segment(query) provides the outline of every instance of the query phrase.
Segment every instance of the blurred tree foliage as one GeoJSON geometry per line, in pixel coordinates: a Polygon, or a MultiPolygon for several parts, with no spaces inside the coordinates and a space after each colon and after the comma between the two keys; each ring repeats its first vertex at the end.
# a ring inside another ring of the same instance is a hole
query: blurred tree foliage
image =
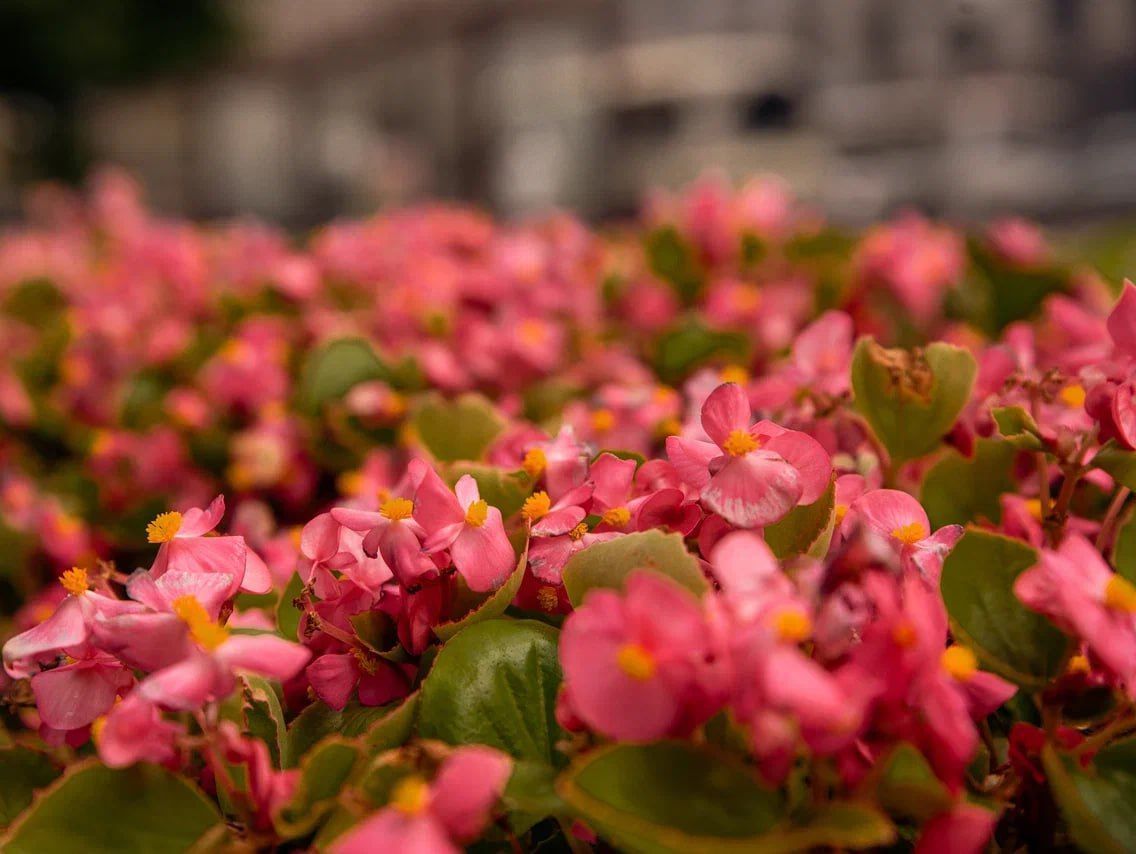
{"type": "Polygon", "coordinates": [[[80,179],[88,165],[90,153],[84,141],[78,115],[81,96],[91,89],[130,85],[162,74],[199,68],[219,58],[234,40],[235,27],[225,0],[1,0],[0,5],[0,94],[36,116],[36,133],[27,155],[27,178],[80,179]]]}

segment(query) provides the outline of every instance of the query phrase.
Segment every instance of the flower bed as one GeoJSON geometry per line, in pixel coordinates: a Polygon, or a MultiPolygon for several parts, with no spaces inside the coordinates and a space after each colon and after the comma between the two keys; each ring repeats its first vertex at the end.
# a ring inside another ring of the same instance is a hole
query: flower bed
{"type": "Polygon", "coordinates": [[[51,189],[32,197],[26,225],[0,238],[0,602],[7,614],[0,742],[0,845],[5,851],[462,850],[783,851],[898,847],[930,851],[1136,849],[1136,528],[1127,499],[1136,484],[1136,287],[1111,281],[1050,246],[1031,224],[1010,219],[971,234],[909,214],[855,235],[831,227],[767,178],[733,190],[711,180],[649,202],[636,224],[596,231],[565,215],[508,225],[469,209],[435,206],[331,224],[297,242],[258,222],[201,227],[148,214],[127,178],[108,174],[81,200],[51,189]]]}

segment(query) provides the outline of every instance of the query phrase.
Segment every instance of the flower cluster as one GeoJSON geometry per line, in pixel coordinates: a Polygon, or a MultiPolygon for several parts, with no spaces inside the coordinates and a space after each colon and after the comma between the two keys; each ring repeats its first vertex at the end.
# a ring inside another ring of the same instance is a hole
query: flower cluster
{"type": "Polygon", "coordinates": [[[431,207],[329,225],[300,246],[259,223],[202,228],[151,216],[126,178],[104,175],[85,204],[52,190],[34,197],[27,226],[0,238],[0,333],[10,345],[0,368],[0,592],[14,617],[3,648],[1,747],[14,768],[2,845],[25,851],[85,832],[137,845],[169,832],[170,848],[457,851],[466,845],[673,850],[913,847],[920,852],[1131,847],[1130,780],[1136,765],[1136,528],[1129,499],[1136,482],[1136,287],[1066,266],[1030,223],[1007,219],[974,236],[911,214],[855,237],[829,227],[768,178],[733,192],[717,180],[649,200],[640,229],[596,232],[565,216],[509,227],[462,208],[431,207]],[[58,831],[49,817],[75,801],[92,813],[58,831]],[[145,790],[156,801],[138,807],[120,792],[145,790]]]}

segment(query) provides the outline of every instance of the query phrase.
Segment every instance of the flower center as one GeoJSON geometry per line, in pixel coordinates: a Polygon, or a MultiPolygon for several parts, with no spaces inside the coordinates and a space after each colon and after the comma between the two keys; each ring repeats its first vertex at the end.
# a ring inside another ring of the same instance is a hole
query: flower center
{"type": "Polygon", "coordinates": [[[526,452],[522,462],[522,468],[531,478],[536,479],[544,472],[547,466],[547,458],[543,449],[539,448],[531,448],[526,452]]]}
{"type": "Polygon", "coordinates": [[[380,514],[392,522],[402,520],[410,517],[413,512],[414,506],[411,500],[404,498],[392,498],[383,502],[380,508],[380,514]]]}
{"type": "Polygon", "coordinates": [[[913,522],[892,530],[891,535],[894,539],[905,545],[912,545],[926,538],[928,532],[920,522],[913,522]]]}
{"type": "Polygon", "coordinates": [[[732,383],[740,385],[746,384],[749,379],[748,373],[745,368],[735,364],[723,367],[719,373],[719,378],[722,383],[732,383]]]}
{"type": "Polygon", "coordinates": [[[577,541],[581,539],[588,531],[588,526],[586,522],[581,522],[568,532],[568,535],[572,540],[577,541]]]}
{"type": "Polygon", "coordinates": [[[1074,384],[1064,388],[1058,393],[1058,397],[1065,406],[1071,409],[1079,409],[1083,407],[1087,396],[1084,387],[1079,384],[1074,384]]]}
{"type": "Polygon", "coordinates": [[[596,410],[591,413],[591,425],[593,430],[597,433],[605,433],[611,430],[615,424],[615,417],[611,410],[602,408],[596,410]]]}
{"type": "Polygon", "coordinates": [[[472,502],[468,507],[466,513],[465,520],[467,524],[473,527],[479,527],[483,526],[487,518],[488,510],[488,503],[483,499],[479,499],[472,502]]]}
{"type": "Polygon", "coordinates": [[[74,567],[61,574],[60,583],[69,594],[75,596],[80,596],[86,593],[90,587],[87,570],[78,567],[74,567]]]}
{"type": "Polygon", "coordinates": [[[194,596],[188,594],[175,599],[172,603],[173,612],[186,624],[193,639],[199,646],[207,651],[214,651],[228,639],[229,633],[225,628],[210,618],[204,607],[194,596]]]}
{"type": "Polygon", "coordinates": [[[942,653],[940,661],[945,671],[952,677],[961,682],[965,682],[972,678],[978,668],[978,663],[975,654],[968,648],[953,644],[942,653]]]}
{"type": "Polygon", "coordinates": [[[1035,498],[1033,499],[1028,499],[1025,503],[1026,509],[1030,516],[1037,521],[1042,521],[1041,500],[1035,498]]]}
{"type": "Polygon", "coordinates": [[[636,643],[627,643],[620,648],[617,654],[617,664],[622,672],[633,679],[640,681],[650,680],[655,674],[657,667],[656,661],[650,652],[641,645],[636,643]]]}
{"type": "Polygon", "coordinates": [[[731,456],[738,457],[743,456],[755,450],[759,447],[759,442],[747,432],[742,430],[733,430],[722,445],[723,450],[731,456]]]}
{"type": "Polygon", "coordinates": [[[536,596],[538,605],[542,610],[550,613],[555,611],[559,603],[559,597],[555,588],[550,586],[542,586],[537,592],[536,596]]]}
{"type": "Polygon", "coordinates": [[[540,491],[533,494],[526,499],[522,508],[522,517],[531,522],[537,521],[547,515],[551,508],[551,501],[547,492],[540,491]]]}
{"type": "Polygon", "coordinates": [[[396,810],[408,816],[415,816],[421,814],[427,807],[429,800],[429,786],[422,778],[415,775],[410,775],[399,781],[394,787],[390,798],[389,805],[396,810]]]}
{"type": "Polygon", "coordinates": [[[153,543],[165,543],[171,541],[179,531],[182,523],[182,513],[172,511],[161,514],[148,524],[146,530],[148,542],[153,543]]]}
{"type": "Polygon", "coordinates": [[[845,504],[836,504],[834,510],[835,518],[835,522],[838,526],[843,521],[849,509],[849,505],[845,504]]]}
{"type": "Polygon", "coordinates": [[[807,614],[801,610],[793,608],[782,611],[775,616],[773,623],[774,629],[782,641],[795,644],[805,640],[809,637],[812,631],[812,625],[811,620],[807,614]]]}
{"type": "Polygon", "coordinates": [[[603,522],[615,528],[621,528],[625,526],[630,522],[631,514],[628,508],[622,506],[609,509],[603,513],[602,518],[603,522]]]}
{"type": "Polygon", "coordinates": [[[1114,609],[1131,613],[1136,613],[1136,589],[1131,582],[1121,576],[1114,574],[1106,584],[1104,594],[1104,601],[1107,606],[1114,609]]]}

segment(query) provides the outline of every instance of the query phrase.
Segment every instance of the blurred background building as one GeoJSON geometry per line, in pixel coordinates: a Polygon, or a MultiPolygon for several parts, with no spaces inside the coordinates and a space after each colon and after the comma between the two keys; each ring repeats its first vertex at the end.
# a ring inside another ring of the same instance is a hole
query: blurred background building
{"type": "MultiPolygon", "coordinates": [[[[236,35],[219,59],[158,76],[88,85],[74,97],[74,119],[90,160],[118,162],[139,175],[159,208],[208,218],[252,211],[300,227],[332,216],[433,195],[473,200],[512,215],[560,204],[596,218],[627,213],[650,185],[676,186],[713,167],[735,176],[774,171],[841,221],[862,222],[909,203],[947,216],[978,217],[1011,210],[1061,222],[1127,214],[1136,208],[1136,0],[318,0],[218,0],[236,35]]],[[[9,98],[0,117],[0,209],[13,210],[20,185],[34,174],[35,100],[9,98]]]]}

